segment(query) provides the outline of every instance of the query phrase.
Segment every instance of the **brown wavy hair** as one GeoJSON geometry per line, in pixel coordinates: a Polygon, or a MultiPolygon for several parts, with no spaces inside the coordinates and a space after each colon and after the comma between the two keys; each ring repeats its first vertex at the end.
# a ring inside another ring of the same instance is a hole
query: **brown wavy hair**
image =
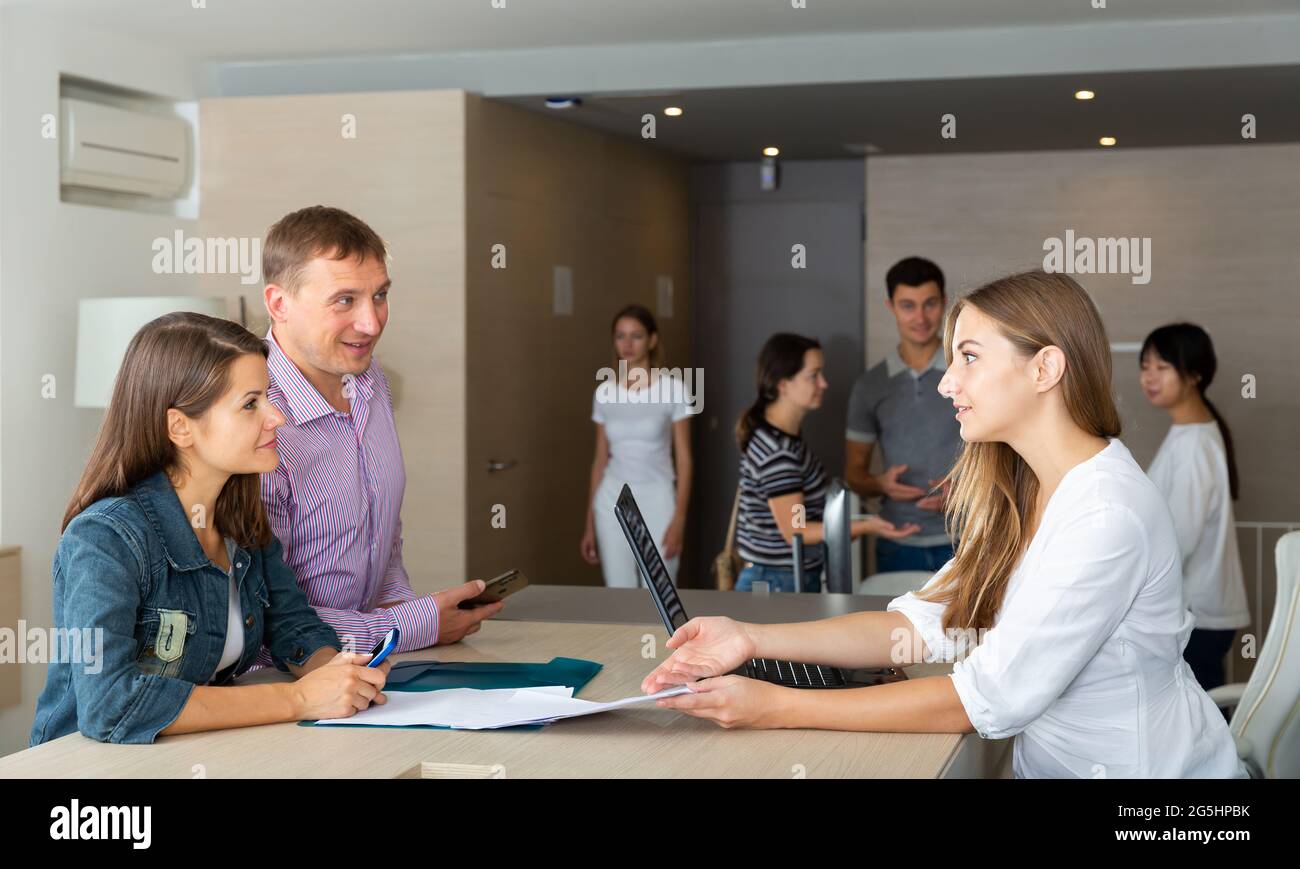
{"type": "MultiPolygon", "coordinates": [[[[61,531],[82,511],[102,498],[126,495],[133,486],[162,470],[171,475],[183,470],[177,449],[168,436],[167,411],[173,407],[191,418],[201,417],[228,389],[231,364],[243,354],[258,354],[265,358],[269,352],[264,342],[234,322],[195,313],[169,313],[146,324],[131,340],[116,378],[110,403],[86,468],[64,514],[61,531]]],[[[231,475],[218,496],[213,523],[223,534],[233,537],[241,546],[261,548],[270,542],[272,534],[261,499],[258,473],[231,475]]]]}
{"type": "MultiPolygon", "coordinates": [[[[953,565],[939,584],[921,597],[948,605],[943,619],[944,629],[990,628],[1001,606],[1012,571],[1028,543],[1025,526],[1038,497],[1039,481],[1022,457],[1003,442],[968,442],[945,479],[952,484],[946,508],[946,524],[957,540],[953,565]]],[[[996,322],[1001,332],[1026,360],[1048,345],[1061,349],[1066,368],[1058,384],[1067,411],[1077,427],[1097,437],[1117,437],[1122,427],[1112,389],[1112,362],[1108,339],[1098,311],[1085,290],[1069,276],[1039,271],[1011,275],[980,287],[954,304],[945,321],[944,350],[949,366],[953,359],[953,334],[958,315],[968,304],[996,322]]]]}

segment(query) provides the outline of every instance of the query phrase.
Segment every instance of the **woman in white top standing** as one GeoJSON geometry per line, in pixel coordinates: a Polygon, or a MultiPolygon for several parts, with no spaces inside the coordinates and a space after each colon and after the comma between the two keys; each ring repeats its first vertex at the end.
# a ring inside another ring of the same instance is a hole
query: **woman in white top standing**
{"type": "Polygon", "coordinates": [[[893,599],[886,612],[864,612],[803,624],[761,625],[701,617],[682,626],[667,643],[675,652],[642,683],[646,692],[692,681],[692,692],[655,702],[728,726],[919,732],[977,732],[984,738],[1015,737],[1013,768],[1016,777],[1245,777],[1226,723],[1180,654],[1193,624],[1183,603],[1179,544],[1163,497],[1117,438],[1120,422],[1111,390],[1111,356],[1101,319],[1086,292],[1068,276],[1037,271],[996,280],[957,302],[944,325],[947,371],[938,388],[953,400],[965,447],[951,473],[948,518],[959,539],[955,555],[921,591],[893,599]],[[849,667],[876,667],[939,659],[956,661],[951,675],[919,678],[858,689],[798,690],[725,674],[749,657],[781,658],[849,667]]]}
{"type": "Polygon", "coordinates": [[[642,583],[635,560],[614,515],[614,506],[622,486],[630,483],[651,534],[658,540],[665,565],[675,583],[682,546],[692,473],[689,427],[693,399],[681,379],[658,367],[660,353],[658,327],[651,311],[633,303],[615,315],[611,329],[618,368],[594,390],[592,418],[597,428],[585,530],[580,546],[585,561],[601,564],[606,586],[635,587],[642,583]]]}
{"type": "Polygon", "coordinates": [[[1160,327],[1145,338],[1141,354],[1141,384],[1148,401],[1169,413],[1172,424],[1147,473],[1166,497],[1172,513],[1181,556],[1186,603],[1195,618],[1195,627],[1183,653],[1201,686],[1208,690],[1224,684],[1224,660],[1238,629],[1249,626],[1250,618],[1237,544],[1232,501],[1238,499],[1239,485],[1231,434],[1223,418],[1205,394],[1215,375],[1217,362],[1210,336],[1196,324],[1180,323],[1160,327]]]}

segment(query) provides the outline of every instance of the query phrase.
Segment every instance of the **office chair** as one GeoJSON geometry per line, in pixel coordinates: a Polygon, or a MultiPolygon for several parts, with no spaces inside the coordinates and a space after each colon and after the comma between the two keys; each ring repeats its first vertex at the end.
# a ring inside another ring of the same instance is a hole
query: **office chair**
{"type": "Polygon", "coordinates": [[[1297,622],[1300,608],[1300,530],[1282,535],[1276,547],[1277,597],[1267,635],[1252,673],[1247,682],[1224,685],[1207,692],[1221,709],[1234,709],[1230,725],[1240,757],[1245,761],[1252,778],[1300,778],[1300,626],[1297,622]]]}
{"type": "Polygon", "coordinates": [[[793,579],[794,593],[801,593],[804,580],[803,557],[803,536],[799,533],[793,533],[792,538],[793,579]]]}
{"type": "Polygon", "coordinates": [[[830,482],[823,513],[823,524],[826,553],[825,562],[825,588],[832,593],[853,593],[853,587],[850,489],[838,478],[830,482]]]}
{"type": "MultiPolygon", "coordinates": [[[[802,592],[805,577],[804,562],[804,542],[802,533],[793,533],[792,538],[792,554],[794,590],[797,594],[802,592]]],[[[823,587],[818,589],[818,593],[825,590],[823,581],[823,587]]]]}

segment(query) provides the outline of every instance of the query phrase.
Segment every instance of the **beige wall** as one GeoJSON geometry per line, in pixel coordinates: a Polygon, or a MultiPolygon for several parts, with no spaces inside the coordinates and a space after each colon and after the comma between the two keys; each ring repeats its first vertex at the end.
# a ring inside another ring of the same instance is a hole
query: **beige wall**
{"type": "MultiPolygon", "coordinates": [[[[416,591],[431,591],[458,582],[464,574],[465,330],[465,95],[460,90],[214,99],[201,101],[201,232],[206,236],[263,236],[269,225],[286,213],[308,205],[327,204],[349,210],[370,224],[388,242],[391,258],[390,318],[376,354],[395,388],[397,422],[406,465],[407,485],[403,509],[404,560],[416,591]],[[343,138],[343,115],[355,115],[356,138],[343,138]]],[[[206,277],[204,289],[214,294],[249,296],[251,312],[264,318],[260,285],[242,286],[237,275],[206,277]]]]}
{"type": "Polygon", "coordinates": [[[656,275],[671,275],[674,287],[673,316],[657,316],[667,366],[688,364],[690,295],[688,182],[685,163],[644,145],[532,112],[472,96],[468,100],[468,331],[470,388],[466,420],[470,434],[467,457],[470,575],[487,577],[514,566],[539,583],[600,584],[600,571],[579,559],[594,439],[591,409],[596,370],[611,363],[610,319],[625,304],[637,301],[656,312],[656,275]],[[553,313],[553,267],[566,264],[573,270],[573,312],[568,316],[553,313]],[[490,475],[484,470],[489,459],[517,461],[512,470],[490,475]],[[507,268],[491,268],[491,247],[506,245],[507,268]],[[505,528],[491,524],[493,505],[506,508],[505,528]]]}
{"type": "MultiPolygon", "coordinates": [[[[195,222],[164,214],[148,214],[62,202],[60,198],[58,142],[41,137],[38,120],[47,112],[58,113],[60,74],[73,75],[179,100],[193,99],[197,65],[179,48],[96,28],[75,17],[32,6],[4,5],[0,10],[0,101],[3,198],[0,210],[0,390],[3,394],[0,424],[3,518],[0,546],[21,546],[21,616],[30,628],[52,628],[52,564],[63,512],[80,476],[104,415],[101,410],[74,407],[78,302],[84,297],[193,295],[198,285],[193,275],[157,274],[152,270],[152,242],[179,229],[193,235],[195,222]],[[41,388],[51,375],[56,389],[52,396],[41,388]]],[[[47,670],[45,663],[8,664],[6,680],[21,682],[21,702],[0,709],[0,755],[25,748],[47,670]]],[[[12,612],[0,612],[0,626],[16,627],[12,612]]]]}
{"type": "MultiPolygon", "coordinates": [[[[1074,229],[1076,236],[1151,238],[1151,283],[1135,286],[1127,275],[1076,275],[1100,307],[1112,342],[1139,342],[1157,325],[1184,319],[1203,325],[1215,340],[1220,370],[1209,392],[1231,427],[1236,441],[1242,496],[1236,505],[1237,520],[1300,522],[1297,434],[1300,430],[1300,396],[1294,381],[1300,320],[1300,246],[1294,238],[1300,223],[1300,145],[1241,145],[1228,147],[912,157],[875,157],[867,161],[867,362],[874,365],[897,339],[894,321],[884,307],[884,274],[901,257],[915,253],[933,259],[946,271],[950,298],[1001,274],[1042,266],[1044,240],[1074,229]],[[1246,373],[1256,376],[1257,398],[1242,398],[1240,380],[1246,373]]],[[[1149,463],[1168,426],[1167,415],[1148,406],[1137,386],[1137,357],[1130,352],[1115,355],[1116,387],[1124,423],[1123,439],[1144,468],[1149,463]]],[[[1240,536],[1252,613],[1268,618],[1274,593],[1272,545],[1279,532],[1266,532],[1261,587],[1256,588],[1255,534],[1240,536]]]]}
{"type": "MultiPolygon", "coordinates": [[[[512,567],[522,567],[534,582],[599,582],[599,573],[578,558],[593,440],[590,405],[596,370],[610,360],[609,317],[629,300],[655,306],[655,274],[673,276],[675,316],[661,321],[670,364],[685,364],[689,306],[685,166],[644,146],[458,91],[439,91],[214,99],[201,101],[201,229],[203,236],[260,236],[281,214],[309,204],[326,203],[352,211],[373,225],[391,245],[393,286],[390,320],[377,355],[398,389],[397,417],[408,477],[403,513],[405,560],[415,589],[429,591],[512,567]],[[551,314],[553,266],[569,265],[575,278],[572,316],[551,314]],[[516,470],[489,477],[484,470],[489,458],[517,460],[516,470]],[[491,269],[491,247],[506,244],[508,269],[491,269]],[[345,113],[356,118],[356,139],[340,135],[345,113]],[[493,506],[506,506],[506,528],[492,526],[493,506]]],[[[210,276],[203,286],[211,293],[246,296],[263,330],[260,288],[241,285],[237,276],[210,276]]]]}

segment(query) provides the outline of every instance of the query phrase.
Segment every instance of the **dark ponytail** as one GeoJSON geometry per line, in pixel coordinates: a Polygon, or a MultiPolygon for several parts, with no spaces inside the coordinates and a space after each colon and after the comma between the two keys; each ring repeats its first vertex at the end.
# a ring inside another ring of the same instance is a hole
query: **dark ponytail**
{"type": "Polygon", "coordinates": [[[771,336],[764,345],[758,357],[755,380],[757,392],[757,399],[738,419],[735,428],[735,437],[741,451],[745,452],[756,428],[764,422],[766,408],[777,398],[779,382],[793,377],[803,369],[805,355],[808,350],[821,348],[817,340],[790,333],[778,333],[771,336]]]}
{"type": "Polygon", "coordinates": [[[1239,496],[1239,481],[1233,441],[1230,430],[1225,420],[1206,394],[1206,390],[1212,382],[1217,369],[1217,359],[1210,336],[1199,326],[1189,323],[1177,323],[1156,328],[1144,341],[1138,361],[1145,359],[1150,349],[1176,370],[1183,379],[1192,379],[1203,401],[1215,420],[1224,443],[1231,499],[1237,500],[1239,496]]]}
{"type": "Polygon", "coordinates": [[[1228,426],[1221,414],[1202,389],[1201,397],[1215,419],[1225,446],[1231,498],[1236,501],[1239,497],[1239,481],[1235,458],[1235,452],[1232,437],[1228,426]]]}

